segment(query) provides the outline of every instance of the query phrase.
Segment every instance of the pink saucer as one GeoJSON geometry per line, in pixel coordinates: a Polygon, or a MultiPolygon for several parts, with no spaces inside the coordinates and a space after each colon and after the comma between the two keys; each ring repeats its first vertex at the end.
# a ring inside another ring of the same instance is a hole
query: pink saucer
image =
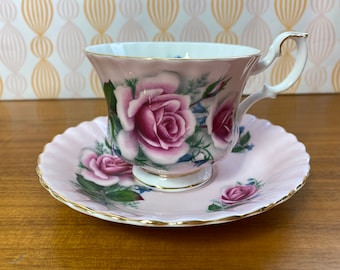
{"type": "Polygon", "coordinates": [[[107,121],[107,117],[98,117],[91,121],[81,123],[77,126],[69,128],[62,134],[58,135],[49,143],[45,147],[38,160],[37,171],[41,183],[50,193],[53,197],[72,208],[87,215],[114,222],[145,226],[183,227],[205,225],[229,222],[262,213],[287,200],[295,194],[304,184],[309,174],[309,156],[303,144],[292,134],[288,133],[281,127],[273,125],[268,121],[259,119],[251,115],[245,115],[241,123],[242,129],[239,142],[232,153],[215,165],[213,178],[204,185],[197,188],[181,192],[168,193],[152,190],[135,181],[131,173],[131,167],[123,163],[116,157],[111,155],[109,148],[105,141],[107,121]],[[108,176],[101,175],[101,182],[95,173],[100,174],[98,162],[110,165],[108,176]]]}

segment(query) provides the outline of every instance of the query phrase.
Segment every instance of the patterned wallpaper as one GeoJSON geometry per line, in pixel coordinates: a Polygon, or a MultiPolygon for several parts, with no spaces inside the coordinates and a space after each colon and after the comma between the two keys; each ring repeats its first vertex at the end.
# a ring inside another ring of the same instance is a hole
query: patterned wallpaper
{"type": "MultiPolygon", "coordinates": [[[[108,42],[129,41],[201,41],[243,44],[259,48],[265,52],[273,40],[279,33],[289,30],[308,32],[309,59],[303,77],[287,92],[300,93],[340,92],[340,0],[33,0],[0,0],[0,99],[80,98],[103,97],[98,78],[81,50],[88,45],[108,42]]],[[[264,82],[277,83],[288,73],[294,62],[295,44],[287,41],[283,47],[283,55],[265,72],[251,78],[248,83],[245,92],[250,93],[259,88],[264,82]]]]}

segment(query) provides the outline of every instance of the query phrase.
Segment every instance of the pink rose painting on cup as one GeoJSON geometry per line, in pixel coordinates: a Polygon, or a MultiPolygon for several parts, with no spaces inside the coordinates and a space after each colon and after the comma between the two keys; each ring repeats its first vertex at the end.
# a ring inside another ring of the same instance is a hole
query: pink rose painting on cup
{"type": "Polygon", "coordinates": [[[214,103],[210,108],[210,112],[207,119],[207,123],[208,133],[211,137],[216,148],[220,148],[222,149],[228,147],[228,140],[232,132],[233,120],[233,104],[228,99],[217,107],[214,103]]]}
{"type": "Polygon", "coordinates": [[[120,120],[122,127],[117,136],[117,143],[123,157],[131,160],[135,159],[141,146],[144,153],[152,162],[162,164],[176,163],[179,158],[188,152],[189,147],[185,140],[192,135],[195,129],[195,117],[190,108],[190,97],[174,93],[178,88],[180,81],[177,75],[169,72],[167,73],[161,73],[156,76],[142,79],[135,84],[134,96],[129,86],[117,86],[115,93],[117,101],[117,115],[120,120]]]}
{"type": "Polygon", "coordinates": [[[167,71],[160,71],[159,73],[141,78],[128,78],[123,82],[106,82],[103,87],[110,112],[109,113],[110,126],[109,137],[113,152],[126,161],[141,166],[148,166],[164,170],[170,169],[172,164],[191,163],[193,167],[198,167],[208,162],[214,162],[215,153],[222,153],[216,156],[223,156],[224,149],[230,148],[237,133],[235,122],[235,98],[234,94],[225,97],[220,105],[217,96],[221,94],[231,79],[223,77],[209,81],[209,74],[204,74],[197,78],[181,78],[179,73],[167,71]]]}

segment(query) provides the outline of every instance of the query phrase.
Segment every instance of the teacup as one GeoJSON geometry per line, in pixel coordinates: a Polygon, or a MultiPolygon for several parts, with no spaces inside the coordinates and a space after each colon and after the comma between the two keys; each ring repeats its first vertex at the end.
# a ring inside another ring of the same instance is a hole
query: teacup
{"type": "Polygon", "coordinates": [[[178,42],[135,42],[104,44],[90,46],[85,49],[85,53],[96,71],[103,86],[108,109],[108,140],[112,147],[112,152],[133,165],[133,174],[136,180],[150,187],[166,191],[180,191],[202,185],[212,177],[213,164],[229,154],[237,142],[239,134],[239,125],[242,118],[251,105],[263,98],[273,97],[291,87],[299,78],[304,68],[307,58],[306,33],[286,32],[278,36],[270,47],[267,55],[261,59],[261,50],[246,46],[212,43],[178,42]],[[242,93],[249,76],[264,71],[280,54],[281,46],[286,39],[292,39],[297,44],[297,50],[295,63],[289,75],[280,83],[274,86],[266,84],[260,91],[249,96],[240,103],[242,93]]]}

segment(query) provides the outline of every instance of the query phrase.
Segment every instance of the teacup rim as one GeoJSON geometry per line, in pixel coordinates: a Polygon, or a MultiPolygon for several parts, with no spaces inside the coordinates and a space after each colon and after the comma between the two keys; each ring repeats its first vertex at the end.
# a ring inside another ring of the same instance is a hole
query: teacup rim
{"type": "Polygon", "coordinates": [[[94,55],[104,57],[110,57],[118,59],[125,59],[154,60],[161,60],[184,61],[213,61],[228,60],[244,58],[259,56],[261,56],[263,52],[262,50],[251,46],[240,44],[221,43],[213,42],[202,42],[180,41],[173,41],[169,42],[165,41],[136,41],[132,42],[115,42],[95,44],[87,46],[83,49],[84,55],[94,55]],[[150,44],[154,45],[157,44],[170,44],[168,43],[185,45],[186,44],[190,45],[194,44],[214,46],[219,46],[239,48],[246,48],[255,51],[254,53],[242,54],[234,56],[222,57],[215,57],[203,58],[205,57],[200,58],[196,57],[194,58],[160,57],[156,57],[125,55],[116,55],[108,53],[90,51],[91,48],[105,46],[135,44],[141,44],[145,45],[150,44]]]}

